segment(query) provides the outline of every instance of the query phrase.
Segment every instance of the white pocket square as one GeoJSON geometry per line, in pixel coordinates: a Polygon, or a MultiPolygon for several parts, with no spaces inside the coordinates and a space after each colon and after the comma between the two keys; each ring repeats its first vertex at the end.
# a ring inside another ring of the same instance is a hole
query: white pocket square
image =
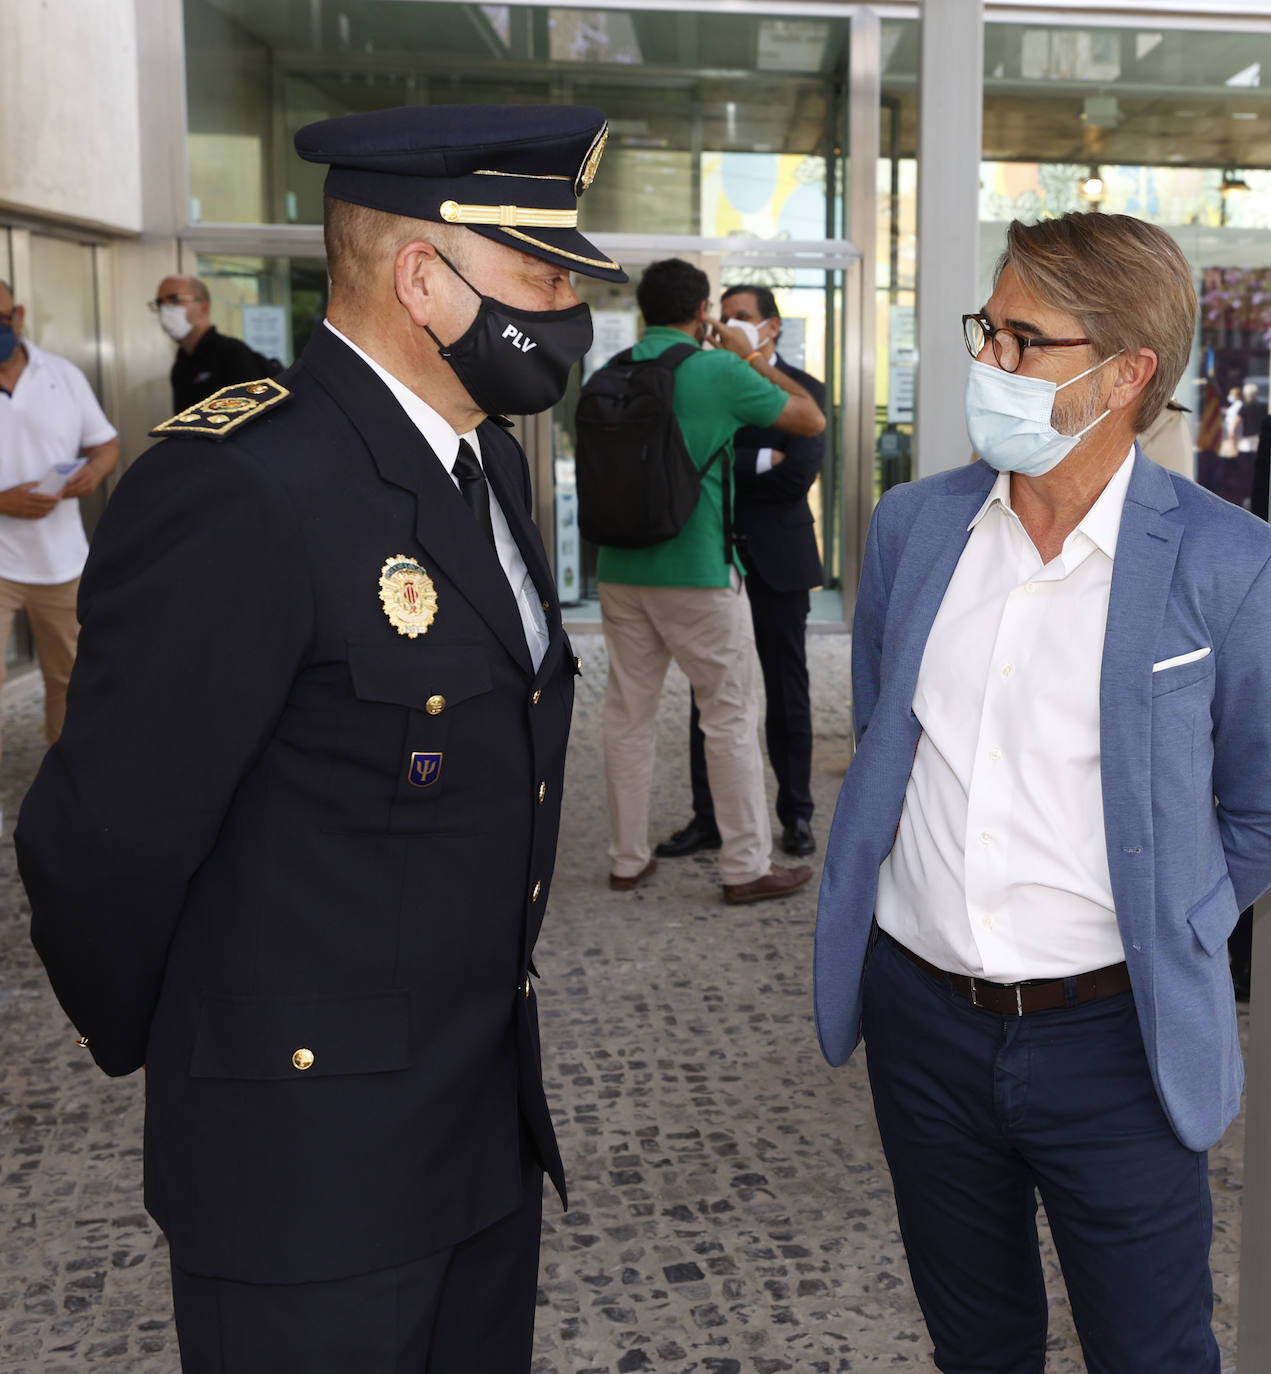
{"type": "Polygon", "coordinates": [[[1205,647],[1155,663],[1152,669],[1153,673],[1199,660],[1211,653],[1211,646],[1205,647]]]}

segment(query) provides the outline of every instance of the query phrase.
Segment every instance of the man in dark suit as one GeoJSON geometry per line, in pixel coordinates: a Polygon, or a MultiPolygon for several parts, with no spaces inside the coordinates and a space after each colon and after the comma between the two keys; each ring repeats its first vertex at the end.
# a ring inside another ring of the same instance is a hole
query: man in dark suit
{"type": "MultiPolygon", "coordinates": [[[[766,694],[765,734],[769,758],[778,781],[777,813],[782,825],[782,847],[786,853],[805,857],[816,849],[810,823],[814,808],[811,786],[812,729],[805,639],[810,589],[822,584],[823,573],[807,496],[824,463],[824,435],[802,436],[746,426],[735,437],[735,528],[747,575],[745,580],[766,694]]],[[[819,408],[825,409],[825,384],[783,360],[776,351],[782,320],[770,289],[747,286],[728,289],[721,299],[721,319],[752,331],[755,349],[809,392],[819,408]]],[[[721,845],[705,763],[704,743],[695,700],[690,714],[690,762],[694,817],[655,849],[659,857],[679,857],[721,845]]]]}
{"type": "Polygon", "coordinates": [[[114,1075],[146,1066],[146,1198],[170,1243],[178,1330],[186,1374],[334,1374],[408,1368],[439,1374],[529,1370],[544,1169],[565,1190],[540,1074],[532,954],[551,884],[576,663],[560,621],[550,569],[532,522],[528,465],[499,416],[549,407],[592,338],[569,272],[626,280],[576,229],[575,197],[592,181],[606,133],[602,114],[582,107],[435,107],[359,114],[310,126],[296,136],[302,157],[332,165],[325,184],[330,310],[299,362],[280,379],[233,386],[160,427],[170,437],[129,471],[100,526],[83,580],[81,648],[65,729],[27,796],[16,839],[38,947],[59,998],[99,1066],[114,1075]]]}
{"type": "Polygon", "coordinates": [[[197,277],[176,275],[163,278],[149,307],[159,316],[160,327],[178,345],[170,373],[174,412],[193,407],[227,385],[276,375],[282,368],[281,361],[261,355],[242,340],[220,333],[210,320],[210,296],[206,283],[197,277]]]}

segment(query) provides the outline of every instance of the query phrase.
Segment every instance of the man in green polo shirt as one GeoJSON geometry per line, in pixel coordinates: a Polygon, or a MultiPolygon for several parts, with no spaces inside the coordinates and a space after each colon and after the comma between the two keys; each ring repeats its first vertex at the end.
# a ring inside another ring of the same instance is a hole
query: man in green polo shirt
{"type": "MultiPolygon", "coordinates": [[[[706,475],[696,509],[678,536],[653,546],[635,549],[600,548],[598,570],[602,617],[610,664],[605,709],[605,760],[610,823],[610,888],[630,891],[657,868],[648,840],[648,809],[653,767],[656,710],[667,667],[674,658],[692,684],[700,712],[708,772],[721,839],[719,868],[725,901],[736,903],[786,895],[809,881],[812,869],[773,866],[770,857],[772,838],[759,743],[753,630],[738,560],[724,558],[723,469],[717,461],[706,475]]],[[[709,281],[703,272],[681,259],[667,259],[646,268],[636,294],[647,328],[634,357],[648,359],[685,340],[716,345],[687,358],[675,371],[674,407],[688,450],[699,469],[723,446],[731,456],[733,435],[742,426],[774,427],[793,434],[814,435],[825,429],[824,415],[806,390],[774,367],[739,328],[722,325],[708,315],[709,281]]]]}

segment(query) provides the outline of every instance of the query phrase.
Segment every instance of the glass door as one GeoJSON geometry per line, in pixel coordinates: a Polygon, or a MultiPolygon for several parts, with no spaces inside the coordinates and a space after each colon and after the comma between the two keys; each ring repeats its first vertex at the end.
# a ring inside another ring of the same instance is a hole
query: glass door
{"type": "Polygon", "coordinates": [[[528,423],[523,435],[535,480],[537,520],[553,562],[561,606],[571,622],[599,623],[595,549],[578,531],[574,463],[574,415],[582,381],[610,357],[635,343],[642,332],[635,287],[646,264],[675,255],[693,263],[709,276],[714,303],[730,287],[769,286],[783,318],[779,352],[789,362],[827,382],[827,429],[823,470],[809,494],[818,544],[826,571],[825,586],[812,593],[812,621],[841,625],[844,621],[844,522],[848,494],[856,491],[860,456],[855,438],[859,426],[845,424],[846,365],[846,303],[849,283],[861,269],[857,250],[841,241],[712,240],[674,236],[596,235],[598,246],[622,262],[632,280],[623,286],[578,276],[574,286],[592,308],[596,342],[561,402],[548,414],[528,423]]]}

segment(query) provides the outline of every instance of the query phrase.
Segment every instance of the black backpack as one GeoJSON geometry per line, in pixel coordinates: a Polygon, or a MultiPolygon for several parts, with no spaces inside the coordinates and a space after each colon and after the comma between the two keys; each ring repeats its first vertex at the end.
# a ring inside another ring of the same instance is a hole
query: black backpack
{"type": "Polygon", "coordinates": [[[699,471],[692,460],[673,409],[674,371],[686,358],[699,351],[694,344],[674,345],[655,358],[635,362],[630,349],[618,354],[593,374],[582,390],[576,413],[576,471],[580,532],[592,543],[621,548],[647,547],[673,538],[683,528],[699,501],[702,481],[716,459],[722,457],[725,561],[731,561],[732,544],[730,475],[727,448],[721,448],[699,471]]]}

